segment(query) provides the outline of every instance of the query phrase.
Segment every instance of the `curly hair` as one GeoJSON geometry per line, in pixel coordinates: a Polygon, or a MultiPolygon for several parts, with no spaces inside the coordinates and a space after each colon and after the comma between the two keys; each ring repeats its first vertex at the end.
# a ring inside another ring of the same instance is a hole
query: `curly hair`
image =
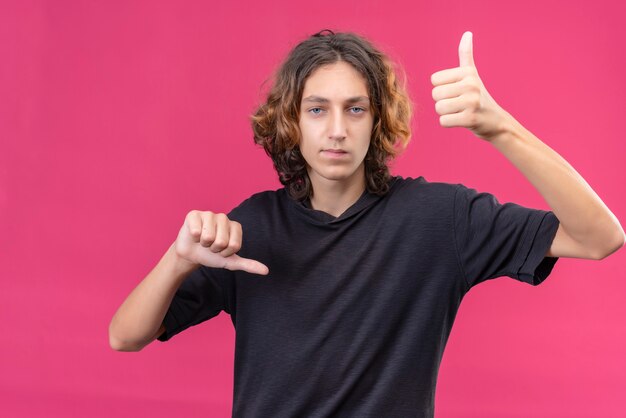
{"type": "Polygon", "coordinates": [[[389,189],[390,174],[388,163],[407,147],[411,135],[410,126],[412,106],[405,87],[406,78],[399,79],[389,58],[361,36],[353,33],[335,33],[329,30],[322,30],[296,45],[274,75],[274,82],[264,104],[260,105],[251,117],[255,143],[262,146],[272,160],[280,181],[293,199],[302,201],[313,196],[313,188],[307,172],[307,164],[299,149],[301,135],[299,127],[300,107],[304,85],[308,77],[319,67],[343,61],[353,66],[366,79],[374,120],[370,145],[364,160],[367,191],[379,195],[385,195],[389,189]]]}

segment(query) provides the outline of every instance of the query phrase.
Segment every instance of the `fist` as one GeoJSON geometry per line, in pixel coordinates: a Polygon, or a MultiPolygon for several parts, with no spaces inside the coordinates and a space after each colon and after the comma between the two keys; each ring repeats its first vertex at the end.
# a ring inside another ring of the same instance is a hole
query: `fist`
{"type": "Polygon", "coordinates": [[[439,121],[442,127],[464,127],[469,129],[478,137],[489,141],[494,138],[504,130],[504,124],[509,116],[493,99],[486,89],[478,74],[473,57],[472,32],[465,32],[462,37],[458,48],[459,60],[459,67],[439,71],[431,75],[431,81],[433,85],[432,96],[435,101],[435,110],[440,116],[439,121]]]}
{"type": "Polygon", "coordinates": [[[188,213],[176,239],[175,245],[176,255],[194,264],[201,264],[208,267],[224,268],[230,270],[242,270],[252,273],[265,275],[269,273],[268,267],[255,260],[240,257],[236,254],[241,248],[243,234],[241,224],[235,221],[231,221],[225,214],[208,211],[202,211],[193,210],[188,213]]]}

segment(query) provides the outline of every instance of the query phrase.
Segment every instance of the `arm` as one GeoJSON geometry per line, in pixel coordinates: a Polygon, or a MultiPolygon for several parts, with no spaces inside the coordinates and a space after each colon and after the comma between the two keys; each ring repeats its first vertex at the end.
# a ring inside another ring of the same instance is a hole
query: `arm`
{"type": "Polygon", "coordinates": [[[526,129],[509,114],[503,118],[503,127],[501,133],[490,138],[489,142],[505,156],[525,176],[544,198],[560,222],[556,235],[551,247],[546,255],[553,257],[570,257],[594,259],[599,260],[616,251],[624,245],[624,232],[618,220],[589,185],[566,160],[526,129]]]}
{"type": "Polygon", "coordinates": [[[459,67],[440,71],[430,76],[433,84],[433,99],[437,101],[436,110],[440,117],[440,124],[444,127],[462,126],[468,128],[478,137],[490,143],[518,168],[544,198],[560,222],[555,238],[546,256],[602,259],[623,246],[625,241],[625,234],[618,220],[581,176],[562,157],[527,130],[508,113],[498,105],[488,93],[478,75],[473,59],[472,34],[466,31],[459,46],[459,67]]]}
{"type": "Polygon", "coordinates": [[[130,294],[118,309],[113,317],[109,326],[109,342],[112,349],[120,351],[139,351],[163,333],[165,329],[162,322],[169,307],[176,291],[182,282],[197,266],[179,257],[176,253],[172,244],[156,266],[139,284],[130,294]]]}
{"type": "Polygon", "coordinates": [[[270,272],[268,267],[258,261],[240,257],[235,253],[240,250],[242,242],[242,227],[238,222],[229,220],[225,214],[218,214],[208,211],[202,212],[194,210],[189,212],[175,242],[171,246],[155,267],[139,284],[131,293],[115,313],[109,326],[109,341],[112,348],[119,351],[139,351],[164,332],[163,320],[178,289],[187,276],[201,265],[232,270],[242,270],[252,273],[266,275],[270,272]]]}

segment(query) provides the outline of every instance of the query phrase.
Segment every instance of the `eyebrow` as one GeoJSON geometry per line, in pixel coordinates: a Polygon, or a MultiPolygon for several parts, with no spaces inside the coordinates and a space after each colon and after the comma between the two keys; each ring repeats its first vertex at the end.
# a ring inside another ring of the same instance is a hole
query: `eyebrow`
{"type": "MultiPolygon", "coordinates": [[[[331,101],[328,99],[323,97],[312,95],[303,99],[302,102],[324,103],[328,103],[331,101]]],[[[369,104],[369,97],[365,96],[354,96],[356,97],[351,97],[345,100],[346,103],[350,103],[350,104],[362,102],[368,102],[369,104]]]]}

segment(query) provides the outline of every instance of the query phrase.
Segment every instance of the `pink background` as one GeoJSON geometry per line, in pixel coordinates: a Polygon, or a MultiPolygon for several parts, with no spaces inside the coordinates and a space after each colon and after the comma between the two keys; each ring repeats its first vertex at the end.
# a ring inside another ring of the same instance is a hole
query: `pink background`
{"type": "MultiPolygon", "coordinates": [[[[550,209],[532,185],[494,148],[465,130],[440,128],[431,95],[430,74],[458,65],[457,46],[464,30],[474,31],[474,59],[484,84],[498,103],[573,165],[622,222],[626,215],[623,116],[626,91],[625,9],[620,1],[451,2],[297,2],[9,1],[0,2],[0,337],[0,416],[109,417],[153,416],[230,417],[232,403],[234,328],[226,313],[174,337],[169,343],[155,342],[138,353],[114,352],[108,345],[108,323],[121,302],[162,257],[190,209],[227,211],[254,192],[281,187],[268,157],[253,142],[248,117],[263,97],[261,85],[295,43],[323,28],[362,32],[405,67],[416,111],[412,144],[394,166],[394,174],[464,184],[526,206],[550,209]]],[[[626,303],[625,250],[603,260],[560,259],[548,281],[537,288],[506,278],[489,281],[472,290],[462,304],[441,365],[436,400],[436,417],[626,417],[626,303]]]]}

